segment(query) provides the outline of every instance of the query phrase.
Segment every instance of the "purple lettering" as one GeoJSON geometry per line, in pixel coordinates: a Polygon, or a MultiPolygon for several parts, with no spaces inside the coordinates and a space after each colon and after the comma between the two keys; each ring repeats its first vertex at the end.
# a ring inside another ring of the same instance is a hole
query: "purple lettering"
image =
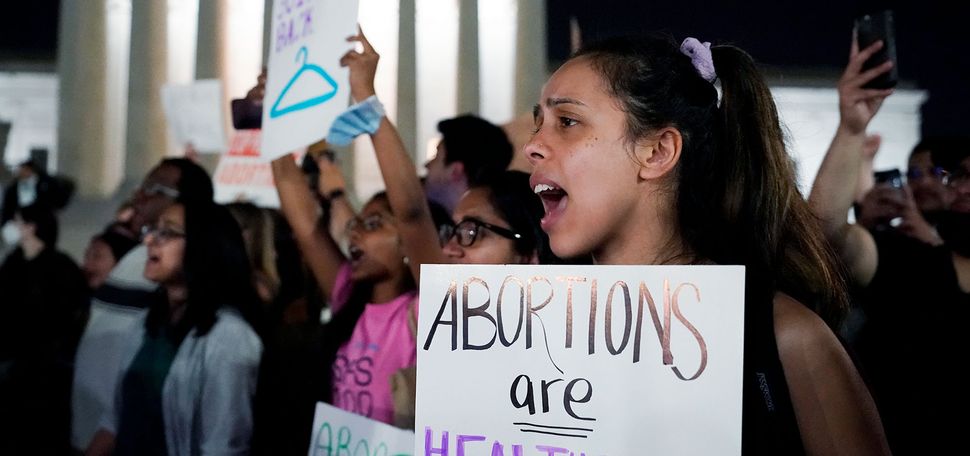
{"type": "Polygon", "coordinates": [[[313,32],[312,21],[312,12],[313,12],[312,8],[304,11],[301,14],[303,20],[302,29],[302,36],[305,37],[309,35],[313,32]]]}
{"type": "Polygon", "coordinates": [[[557,454],[562,454],[564,455],[569,453],[568,449],[556,447],[541,445],[536,445],[536,449],[543,452],[548,456],[554,456],[557,454]]]}
{"type": "Polygon", "coordinates": [[[457,438],[457,456],[464,456],[465,452],[465,442],[470,442],[483,441],[486,439],[485,436],[473,435],[469,435],[459,434],[457,438]]]}
{"type": "Polygon", "coordinates": [[[448,431],[442,431],[441,442],[441,446],[438,448],[434,448],[432,444],[433,431],[430,427],[426,427],[425,436],[425,456],[437,455],[446,456],[448,455],[448,431]]]}
{"type": "MultiPolygon", "coordinates": [[[[495,441],[492,448],[491,456],[505,456],[504,447],[499,441],[495,441]]],[[[523,456],[522,450],[523,446],[517,444],[512,446],[512,456],[523,456]]]]}

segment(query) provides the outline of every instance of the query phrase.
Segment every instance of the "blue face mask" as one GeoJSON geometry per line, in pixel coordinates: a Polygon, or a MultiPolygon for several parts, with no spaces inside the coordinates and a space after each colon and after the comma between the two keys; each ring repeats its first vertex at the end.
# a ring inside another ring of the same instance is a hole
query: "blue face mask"
{"type": "Polygon", "coordinates": [[[19,244],[21,237],[21,232],[15,221],[10,221],[2,227],[2,232],[3,244],[6,246],[11,246],[19,244]]]}
{"type": "Polygon", "coordinates": [[[327,143],[338,146],[349,145],[353,139],[362,134],[367,133],[372,134],[376,132],[384,115],[384,108],[376,96],[372,96],[352,106],[334,120],[326,139],[327,143]]]}

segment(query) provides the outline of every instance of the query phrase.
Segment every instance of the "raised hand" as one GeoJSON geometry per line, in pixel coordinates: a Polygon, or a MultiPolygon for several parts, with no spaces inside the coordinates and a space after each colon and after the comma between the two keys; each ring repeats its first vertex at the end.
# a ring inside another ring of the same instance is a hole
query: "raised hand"
{"type": "Polygon", "coordinates": [[[350,50],[340,59],[341,66],[349,67],[350,72],[350,79],[351,95],[354,100],[359,102],[375,94],[374,81],[378,62],[380,57],[358,27],[358,34],[347,38],[348,41],[361,43],[362,47],[362,51],[350,50]]]}
{"type": "Polygon", "coordinates": [[[865,84],[891,69],[893,62],[888,61],[876,67],[863,71],[863,64],[876,52],[884,46],[883,42],[879,41],[860,51],[856,40],[853,40],[849,62],[838,83],[839,103],[841,119],[841,127],[847,129],[847,133],[858,134],[864,133],[867,126],[878,111],[884,99],[892,93],[894,89],[870,89],[862,88],[865,84]]]}

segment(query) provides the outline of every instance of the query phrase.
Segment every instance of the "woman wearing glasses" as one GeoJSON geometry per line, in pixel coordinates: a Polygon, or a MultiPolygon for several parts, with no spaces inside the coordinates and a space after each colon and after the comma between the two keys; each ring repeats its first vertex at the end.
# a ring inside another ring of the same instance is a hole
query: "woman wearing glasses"
{"type": "MultiPolygon", "coordinates": [[[[416,359],[415,338],[409,320],[415,306],[416,286],[410,274],[397,219],[383,194],[375,195],[346,226],[350,257],[345,257],[332,236],[327,223],[318,223],[319,205],[311,193],[299,168],[291,157],[286,156],[274,161],[272,165],[283,214],[291,227],[304,259],[324,295],[328,296],[333,318],[324,329],[322,362],[331,369],[324,369],[322,382],[325,388],[322,399],[342,409],[385,423],[406,426],[412,413],[396,409],[390,381],[396,372],[414,366],[416,359]]],[[[308,422],[312,419],[313,403],[308,403],[306,409],[297,412],[308,422]]],[[[344,194],[331,193],[329,198],[343,198],[344,194]]]]}
{"type": "MultiPolygon", "coordinates": [[[[399,227],[406,251],[411,259],[410,267],[415,280],[419,281],[421,264],[450,263],[481,264],[528,264],[556,262],[548,248],[548,241],[539,224],[542,211],[541,203],[531,190],[526,173],[509,171],[486,185],[470,189],[460,199],[452,215],[455,224],[436,230],[425,199],[424,192],[413,165],[395,128],[386,117],[380,116],[379,123],[371,136],[387,189],[388,199],[393,210],[401,216],[399,227]]],[[[340,62],[350,69],[351,96],[363,106],[380,110],[374,87],[374,78],[379,56],[362,33],[348,40],[361,42],[363,52],[349,51],[340,62]]]]}
{"type": "Polygon", "coordinates": [[[180,199],[162,213],[156,225],[143,229],[148,258],[144,270],[145,277],[161,286],[153,296],[145,320],[127,344],[123,364],[127,366],[118,383],[114,402],[86,454],[113,454],[117,455],[248,453],[253,421],[251,411],[262,347],[257,331],[258,298],[251,284],[249,267],[239,227],[226,208],[207,202],[188,202],[180,199]]]}

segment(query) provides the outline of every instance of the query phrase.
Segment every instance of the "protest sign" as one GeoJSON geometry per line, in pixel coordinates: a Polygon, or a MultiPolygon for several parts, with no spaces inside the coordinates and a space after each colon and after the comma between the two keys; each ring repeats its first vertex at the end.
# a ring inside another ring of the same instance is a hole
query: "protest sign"
{"type": "MultiPolygon", "coordinates": [[[[261,154],[260,148],[261,130],[237,130],[234,134],[228,152],[221,157],[213,178],[214,184],[214,200],[222,204],[243,201],[250,202],[260,207],[273,208],[279,208],[280,204],[272,173],[270,161],[261,154]]],[[[296,153],[303,153],[301,149],[296,153]]]]}
{"type": "Polygon", "coordinates": [[[165,84],[161,90],[162,104],[171,133],[178,145],[183,147],[189,144],[198,152],[207,153],[222,153],[226,148],[225,104],[223,98],[221,81],[214,79],[196,81],[190,84],[165,84]]]}
{"type": "Polygon", "coordinates": [[[485,266],[429,265],[422,267],[418,341],[418,375],[415,455],[552,456],[669,454],[686,455],[740,455],[744,301],[744,267],[735,266],[485,266]]]}
{"type": "Polygon", "coordinates": [[[345,39],[357,33],[358,0],[274,0],[272,12],[272,30],[262,124],[263,135],[262,152],[267,159],[273,159],[314,143],[325,137],[333,120],[347,108],[349,99],[348,70],[340,67],[339,60],[354,45],[345,39]]]}
{"type": "Polygon", "coordinates": [[[339,456],[343,455],[378,456],[411,456],[414,445],[414,432],[404,430],[348,412],[324,403],[318,403],[315,411],[309,456],[339,456]]]}

